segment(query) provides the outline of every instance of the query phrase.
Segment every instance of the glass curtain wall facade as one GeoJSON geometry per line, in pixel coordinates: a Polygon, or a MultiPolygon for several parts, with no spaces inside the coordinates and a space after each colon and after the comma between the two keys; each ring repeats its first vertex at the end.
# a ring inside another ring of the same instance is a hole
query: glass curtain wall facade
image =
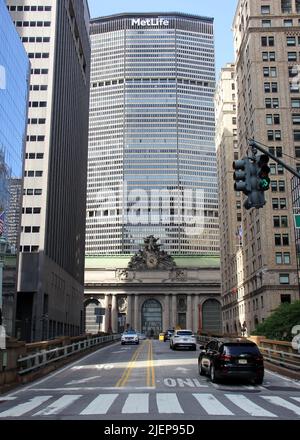
{"type": "Polygon", "coordinates": [[[87,207],[87,234],[86,251],[87,255],[108,254],[129,254],[137,251],[146,236],[153,235],[159,238],[164,250],[174,255],[197,254],[219,254],[217,173],[214,137],[214,96],[215,80],[213,19],[176,13],[163,15],[150,14],[124,14],[96,19],[91,22],[92,65],[91,78],[89,151],[87,207]]]}
{"type": "Polygon", "coordinates": [[[27,122],[27,107],[29,72],[29,60],[8,11],[4,0],[0,0],[0,307],[3,314],[3,323],[8,334],[12,334],[15,296],[15,285],[11,284],[16,282],[16,261],[20,228],[21,202],[21,195],[25,138],[27,122]],[[16,192],[16,182],[19,188],[16,192]]]}

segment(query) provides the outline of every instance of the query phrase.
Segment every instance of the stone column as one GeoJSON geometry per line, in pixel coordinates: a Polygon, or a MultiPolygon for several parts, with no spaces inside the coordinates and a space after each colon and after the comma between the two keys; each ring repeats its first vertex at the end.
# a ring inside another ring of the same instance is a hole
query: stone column
{"type": "Polygon", "coordinates": [[[162,331],[165,331],[170,328],[170,298],[168,294],[166,294],[164,300],[164,305],[163,322],[163,326],[162,331]]]}
{"type": "Polygon", "coordinates": [[[196,333],[198,332],[198,320],[199,310],[198,312],[199,296],[197,295],[195,295],[194,298],[193,316],[193,332],[196,333]]]}
{"type": "Polygon", "coordinates": [[[104,326],[104,331],[107,332],[108,332],[109,328],[109,295],[107,294],[105,294],[105,303],[104,305],[105,309],[104,326]]]}
{"type": "Polygon", "coordinates": [[[134,321],[133,325],[135,330],[138,331],[140,331],[139,314],[139,297],[136,293],[135,295],[134,302],[134,321]]]}
{"type": "Polygon", "coordinates": [[[130,294],[127,295],[127,300],[128,304],[127,305],[127,309],[126,324],[125,329],[127,329],[127,325],[128,323],[130,327],[133,327],[132,318],[132,295],[130,294]]]}
{"type": "Polygon", "coordinates": [[[174,327],[175,328],[177,324],[177,298],[175,294],[173,294],[172,297],[172,327],[174,327]]]}
{"type": "Polygon", "coordinates": [[[187,297],[187,317],[186,321],[187,325],[187,329],[192,329],[192,295],[188,294],[187,297]]]}
{"type": "Polygon", "coordinates": [[[113,294],[112,297],[112,307],[111,311],[112,315],[112,331],[113,333],[117,333],[118,331],[118,314],[117,299],[117,295],[113,294]]]}

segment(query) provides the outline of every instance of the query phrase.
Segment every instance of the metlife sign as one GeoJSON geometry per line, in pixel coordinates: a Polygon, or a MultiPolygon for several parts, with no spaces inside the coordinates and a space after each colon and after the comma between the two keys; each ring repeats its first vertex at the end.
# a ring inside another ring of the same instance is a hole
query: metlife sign
{"type": "Polygon", "coordinates": [[[153,26],[169,26],[169,20],[167,20],[163,18],[149,18],[145,19],[137,18],[131,21],[132,26],[150,27],[153,26]]]}

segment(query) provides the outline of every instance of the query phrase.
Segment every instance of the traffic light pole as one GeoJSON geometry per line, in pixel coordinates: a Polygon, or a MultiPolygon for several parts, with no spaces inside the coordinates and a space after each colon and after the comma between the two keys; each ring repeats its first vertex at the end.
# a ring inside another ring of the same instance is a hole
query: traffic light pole
{"type": "Polygon", "coordinates": [[[255,153],[253,150],[256,149],[268,156],[273,160],[279,164],[281,165],[295,176],[299,178],[300,180],[300,175],[298,172],[288,165],[281,160],[279,159],[267,150],[262,147],[258,142],[253,139],[249,139],[249,146],[252,148],[252,151],[255,155],[255,153]]]}

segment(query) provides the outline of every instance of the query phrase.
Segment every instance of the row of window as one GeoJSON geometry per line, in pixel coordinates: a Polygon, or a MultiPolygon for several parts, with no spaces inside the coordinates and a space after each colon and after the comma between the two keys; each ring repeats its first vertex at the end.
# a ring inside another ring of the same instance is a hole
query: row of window
{"type": "Polygon", "coordinates": [[[25,155],[25,159],[44,159],[44,153],[26,153],[25,155]]]}
{"type": "Polygon", "coordinates": [[[37,207],[28,207],[26,208],[22,208],[22,214],[40,214],[41,212],[41,208],[37,207]]]}
{"type": "Polygon", "coordinates": [[[49,27],[51,26],[51,22],[49,21],[17,21],[13,23],[15,23],[16,27],[49,27]]]}
{"type": "Polygon", "coordinates": [[[48,59],[49,57],[49,53],[47,52],[42,53],[36,52],[32,53],[31,51],[29,54],[28,52],[28,57],[31,59],[39,59],[43,58],[44,59],[48,59]]]}
{"type": "Polygon", "coordinates": [[[30,85],[30,91],[46,91],[48,90],[48,86],[46,85],[30,85]]]}
{"type": "Polygon", "coordinates": [[[45,101],[30,101],[29,104],[29,108],[33,107],[34,108],[41,107],[45,107],[43,108],[47,107],[47,102],[45,101]]]}
{"type": "Polygon", "coordinates": [[[40,136],[30,135],[32,136],[27,136],[27,142],[44,142],[45,140],[45,136],[40,136]]]}
{"type": "Polygon", "coordinates": [[[42,177],[43,175],[43,171],[25,171],[24,173],[24,177],[42,177]]]}
{"type": "Polygon", "coordinates": [[[39,196],[42,195],[43,192],[42,189],[24,189],[23,191],[23,195],[26,195],[31,196],[35,195],[39,196]]]}
{"type": "Polygon", "coordinates": [[[35,118],[32,118],[28,119],[28,125],[45,125],[46,123],[46,119],[44,118],[38,118],[40,119],[35,118]]]}
{"type": "Polygon", "coordinates": [[[39,246],[20,246],[20,252],[31,253],[29,252],[36,253],[34,252],[39,252],[39,246]]]}
{"type": "Polygon", "coordinates": [[[8,10],[13,11],[17,11],[19,12],[26,11],[24,12],[28,11],[37,12],[35,11],[41,12],[43,11],[48,12],[52,10],[52,7],[50,6],[33,6],[35,5],[29,6],[20,6],[10,5],[12,6],[7,6],[8,10]]]}
{"type": "Polygon", "coordinates": [[[49,70],[47,69],[31,69],[31,74],[38,75],[42,74],[43,75],[47,75],[49,72],[49,70]]]}
{"type": "Polygon", "coordinates": [[[40,227],[34,226],[35,227],[27,226],[25,227],[21,227],[21,232],[24,233],[40,233],[40,227]]]}
{"type": "Polygon", "coordinates": [[[22,37],[21,39],[23,43],[49,43],[50,41],[50,37],[22,37]]]}

